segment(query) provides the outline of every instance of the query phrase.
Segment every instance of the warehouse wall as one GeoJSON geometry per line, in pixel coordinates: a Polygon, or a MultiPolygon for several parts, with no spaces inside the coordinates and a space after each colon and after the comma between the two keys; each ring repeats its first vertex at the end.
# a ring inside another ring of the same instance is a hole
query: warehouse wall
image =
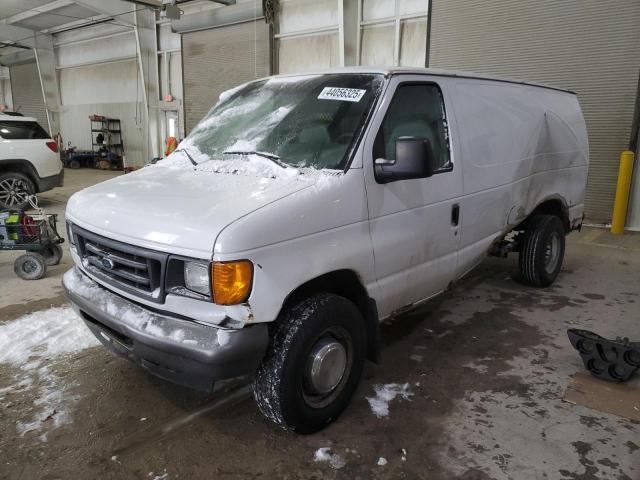
{"type": "Polygon", "coordinates": [[[339,53],[339,28],[338,5],[337,0],[280,0],[277,13],[278,22],[276,40],[276,47],[279,73],[292,73],[340,66],[339,53]]]}
{"type": "Polygon", "coordinates": [[[80,149],[91,150],[91,139],[89,115],[96,114],[121,119],[127,164],[144,165],[143,151],[142,118],[142,88],[138,79],[138,68],[135,59],[103,64],[66,68],[59,71],[59,81],[61,93],[62,107],[60,118],[61,130],[65,144],[69,141],[80,149]]]}
{"type": "Polygon", "coordinates": [[[280,0],[277,12],[276,44],[279,73],[299,72],[350,65],[393,66],[424,66],[426,58],[428,0],[280,0]],[[354,45],[349,44],[351,30],[356,29],[355,36],[357,40],[354,45]]]}
{"type": "Polygon", "coordinates": [[[610,222],[617,176],[619,152],[628,148],[640,65],[640,2],[636,0],[526,0],[512,3],[495,0],[473,1],[459,0],[433,0],[430,67],[458,69],[512,77],[564,87],[577,92],[587,124],[590,143],[591,164],[587,190],[586,212],[589,222],[610,222]]]}
{"type": "MultiPolygon", "coordinates": [[[[132,29],[114,24],[104,24],[88,28],[63,33],[55,36],[55,52],[62,106],[60,115],[61,131],[65,144],[69,141],[80,149],[91,149],[89,114],[97,114],[121,119],[125,154],[128,165],[142,165],[148,161],[144,156],[142,115],[144,100],[140,77],[135,36],[132,29]]],[[[158,46],[161,51],[159,59],[160,96],[171,92],[178,109],[182,108],[182,78],[180,54],[180,36],[171,32],[169,25],[160,25],[158,29],[158,46]],[[163,61],[164,56],[167,60],[168,72],[163,61]]]]}

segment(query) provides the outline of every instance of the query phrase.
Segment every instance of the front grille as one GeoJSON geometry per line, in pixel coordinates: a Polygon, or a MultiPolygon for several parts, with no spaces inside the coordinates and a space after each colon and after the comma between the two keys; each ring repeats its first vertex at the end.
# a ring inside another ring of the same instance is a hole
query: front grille
{"type": "Polygon", "coordinates": [[[164,301],[164,276],[168,256],[158,252],[130,245],[100,236],[73,225],[73,232],[84,267],[91,273],[105,282],[116,287],[158,302],[164,301]]]}

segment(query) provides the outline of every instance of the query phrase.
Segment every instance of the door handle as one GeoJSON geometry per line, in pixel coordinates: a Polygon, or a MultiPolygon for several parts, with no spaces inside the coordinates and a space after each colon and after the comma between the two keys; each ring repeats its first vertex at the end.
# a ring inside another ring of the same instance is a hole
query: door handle
{"type": "Polygon", "coordinates": [[[451,222],[452,226],[458,226],[459,224],[460,210],[459,204],[454,204],[452,207],[451,218],[451,222]]]}

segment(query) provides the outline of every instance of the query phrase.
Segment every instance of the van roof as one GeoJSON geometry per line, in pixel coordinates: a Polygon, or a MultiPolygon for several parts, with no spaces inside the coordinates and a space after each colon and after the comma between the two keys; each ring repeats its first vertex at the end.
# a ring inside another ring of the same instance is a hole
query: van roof
{"type": "Polygon", "coordinates": [[[516,79],[482,74],[471,72],[415,67],[344,67],[293,74],[276,75],[279,77],[312,74],[345,73],[376,73],[391,76],[405,74],[412,74],[463,78],[487,80],[525,85],[560,91],[576,95],[574,91],[568,89],[532,82],[528,82],[516,79]]]}
{"type": "Polygon", "coordinates": [[[33,117],[28,117],[20,115],[14,115],[2,113],[0,113],[0,121],[2,120],[7,121],[5,120],[14,121],[22,121],[37,122],[37,119],[33,117]]]}

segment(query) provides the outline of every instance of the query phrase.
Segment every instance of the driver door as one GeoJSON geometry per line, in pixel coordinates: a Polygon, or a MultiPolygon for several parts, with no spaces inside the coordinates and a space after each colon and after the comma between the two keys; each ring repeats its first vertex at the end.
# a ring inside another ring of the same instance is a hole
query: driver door
{"type": "Polygon", "coordinates": [[[373,121],[365,142],[363,156],[371,235],[375,259],[375,271],[378,284],[378,307],[380,316],[384,317],[398,309],[434,295],[445,289],[450,281],[455,280],[460,234],[461,215],[458,200],[462,193],[462,173],[459,165],[455,165],[449,125],[453,123],[448,118],[446,84],[417,75],[413,76],[392,77],[378,114],[373,121]],[[432,177],[403,180],[382,184],[376,181],[373,164],[376,158],[395,159],[395,140],[404,136],[428,139],[432,146],[435,160],[435,169],[432,177]]]}

